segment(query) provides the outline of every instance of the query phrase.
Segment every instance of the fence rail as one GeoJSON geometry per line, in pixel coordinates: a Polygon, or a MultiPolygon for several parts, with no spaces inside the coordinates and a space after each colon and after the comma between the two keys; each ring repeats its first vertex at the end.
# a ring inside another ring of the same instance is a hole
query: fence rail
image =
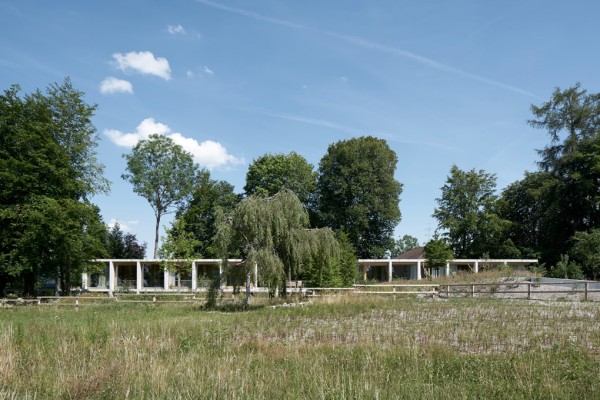
{"type": "MultiPolygon", "coordinates": [[[[582,294],[584,301],[589,301],[591,294],[600,293],[600,289],[590,288],[590,283],[596,283],[587,281],[549,282],[508,281],[497,283],[458,283],[436,284],[361,284],[343,288],[330,287],[326,288],[288,288],[288,293],[295,293],[310,297],[318,297],[328,295],[422,295],[444,297],[449,298],[459,296],[475,297],[503,294],[525,295],[524,298],[531,299],[534,294],[582,294]],[[541,290],[537,289],[543,286],[558,287],[567,285],[571,287],[562,290],[553,288],[541,290]],[[518,287],[527,287],[522,290],[518,287]]],[[[69,306],[74,307],[103,304],[107,302],[126,303],[197,303],[205,298],[201,296],[196,298],[196,293],[167,293],[163,292],[151,293],[116,293],[112,296],[41,296],[34,298],[0,299],[0,304],[30,304],[42,306],[69,306]],[[123,298],[123,297],[152,296],[151,300],[123,298]],[[160,299],[163,297],[171,298],[184,297],[180,300],[160,299]]],[[[253,288],[252,293],[265,293],[265,288],[253,288]]]]}

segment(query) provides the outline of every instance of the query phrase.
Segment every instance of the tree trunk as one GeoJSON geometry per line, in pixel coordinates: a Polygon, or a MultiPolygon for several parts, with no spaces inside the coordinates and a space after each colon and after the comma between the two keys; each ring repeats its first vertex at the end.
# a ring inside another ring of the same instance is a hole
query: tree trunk
{"type": "Polygon", "coordinates": [[[158,255],[158,251],[159,233],[159,228],[161,216],[159,213],[156,216],[155,236],[154,247],[154,252],[153,259],[157,260],[158,255]]]}
{"type": "Polygon", "coordinates": [[[5,289],[7,285],[8,277],[8,276],[4,274],[0,274],[0,298],[6,297],[5,296],[5,289]]]}
{"type": "Polygon", "coordinates": [[[26,296],[35,296],[36,275],[31,271],[26,271],[28,272],[23,273],[23,295],[26,296]]]}
{"type": "Polygon", "coordinates": [[[246,273],[246,290],[245,301],[247,305],[249,305],[251,300],[251,293],[250,289],[251,277],[251,273],[249,269],[248,269],[246,273]]]}

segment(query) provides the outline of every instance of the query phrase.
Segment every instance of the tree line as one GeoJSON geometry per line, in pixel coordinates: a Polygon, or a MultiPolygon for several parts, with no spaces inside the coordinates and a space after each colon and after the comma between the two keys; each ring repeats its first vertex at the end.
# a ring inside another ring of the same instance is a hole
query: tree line
{"type": "Polygon", "coordinates": [[[457,258],[539,258],[548,275],[561,278],[583,278],[598,279],[600,272],[600,94],[589,93],[577,85],[563,90],[556,88],[549,101],[530,106],[533,118],[528,121],[530,126],[547,132],[551,142],[539,151],[538,171],[526,172],[522,178],[496,193],[496,175],[482,170],[464,171],[453,165],[441,192],[433,216],[438,220],[440,237],[434,239],[443,241],[457,258]]]}
{"type": "MultiPolygon", "coordinates": [[[[261,155],[249,165],[243,194],[237,194],[230,183],[212,179],[209,172],[195,164],[191,155],[166,136],[154,135],[139,142],[125,158],[128,166],[121,177],[132,184],[133,191],[147,199],[155,214],[154,257],[183,259],[241,257],[243,261],[241,280],[248,284],[256,264],[260,275],[271,291],[285,290],[286,280],[301,279],[315,286],[350,285],[354,280],[355,258],[380,258],[387,254],[396,255],[419,245],[417,238],[406,234],[394,242],[393,233],[401,218],[399,203],[403,185],[394,178],[398,158],[383,139],[366,136],[331,143],[316,168],[298,153],[261,155]],[[163,216],[175,212],[175,217],[160,247],[158,233],[163,216]]],[[[20,286],[25,294],[33,294],[43,278],[56,279],[65,293],[79,280],[79,273],[96,257],[144,258],[147,245],[138,243],[135,235],[122,232],[118,225],[108,229],[100,216],[98,207],[89,201],[94,194],[108,192],[110,186],[96,157],[98,135],[91,121],[97,106],[84,103],[84,95],[67,79],[61,84],[52,84],[45,90],[23,95],[17,85],[5,90],[0,99],[0,294],[9,286],[20,286]]],[[[525,173],[524,178],[497,192],[495,174],[480,170],[464,171],[453,165],[442,189],[433,216],[439,221],[435,236],[425,247],[432,256],[470,258],[540,258],[551,276],[598,278],[600,245],[600,94],[589,94],[578,85],[564,90],[556,89],[548,102],[532,107],[531,126],[547,131],[551,142],[539,152],[539,170],[525,173]]]]}

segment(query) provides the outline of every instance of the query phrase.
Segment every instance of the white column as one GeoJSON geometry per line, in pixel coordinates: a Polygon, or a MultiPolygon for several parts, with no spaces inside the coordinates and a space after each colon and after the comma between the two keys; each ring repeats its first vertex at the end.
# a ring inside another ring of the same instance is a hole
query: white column
{"type": "Polygon", "coordinates": [[[110,293],[114,292],[115,288],[115,267],[113,261],[109,261],[109,291],[110,293]]]}
{"type": "Polygon", "coordinates": [[[478,261],[475,261],[474,268],[474,272],[476,273],[480,272],[478,270],[478,261]]]}
{"type": "Polygon", "coordinates": [[[142,271],[141,262],[137,260],[136,265],[136,292],[139,294],[142,288],[143,284],[143,275],[142,271]]]}
{"type": "Polygon", "coordinates": [[[393,268],[392,261],[390,258],[388,261],[388,282],[391,282],[392,280],[393,268]]]}
{"type": "Polygon", "coordinates": [[[164,270],[164,289],[167,290],[169,289],[170,273],[168,269],[166,267],[164,270]]]}
{"type": "Polygon", "coordinates": [[[88,274],[85,272],[83,272],[81,278],[81,289],[83,290],[87,290],[88,288],[88,274]]]}
{"type": "Polygon", "coordinates": [[[421,276],[421,261],[418,261],[417,264],[417,269],[416,278],[417,280],[421,280],[422,279],[421,276]]]}
{"type": "Polygon", "coordinates": [[[254,264],[254,287],[257,288],[258,286],[258,266],[256,262],[254,264]]]}
{"type": "Polygon", "coordinates": [[[446,264],[445,272],[445,276],[449,276],[450,274],[450,264],[448,261],[446,264]]]}
{"type": "Polygon", "coordinates": [[[193,261],[191,267],[191,289],[192,291],[196,291],[197,287],[197,268],[196,263],[197,262],[193,261]]]}

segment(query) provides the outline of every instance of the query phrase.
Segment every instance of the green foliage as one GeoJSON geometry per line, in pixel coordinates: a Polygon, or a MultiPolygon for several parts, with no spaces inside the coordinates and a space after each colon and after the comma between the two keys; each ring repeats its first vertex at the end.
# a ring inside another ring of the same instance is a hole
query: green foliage
{"type": "Polygon", "coordinates": [[[185,220],[181,219],[174,220],[171,228],[166,229],[167,238],[163,238],[163,242],[159,251],[159,256],[164,260],[177,260],[177,262],[164,262],[162,267],[181,274],[191,272],[192,260],[202,258],[202,255],[195,250],[200,247],[199,241],[195,237],[193,233],[187,231],[185,220]]]}
{"type": "Polygon", "coordinates": [[[550,267],[549,276],[554,278],[569,279],[583,279],[583,274],[582,270],[580,266],[576,261],[570,260],[568,255],[561,255],[560,259],[552,269],[550,267]]]}
{"type": "MultiPolygon", "coordinates": [[[[239,249],[243,259],[242,264],[246,277],[247,302],[249,299],[249,288],[250,278],[256,264],[260,286],[268,287],[272,295],[285,288],[287,280],[300,277],[319,286],[324,285],[340,285],[348,280],[346,258],[341,259],[339,245],[331,229],[308,229],[308,214],[296,195],[289,190],[285,189],[268,198],[250,196],[241,201],[230,214],[224,213],[221,209],[217,209],[217,226],[215,240],[224,263],[232,250],[239,249]]],[[[347,244],[344,249],[346,257],[350,250],[347,244]]]]}
{"type": "Polygon", "coordinates": [[[249,167],[246,177],[246,184],[244,188],[246,195],[256,195],[264,197],[273,196],[282,189],[286,189],[290,190],[296,194],[303,205],[309,209],[313,206],[316,189],[317,179],[317,175],[312,164],[308,163],[305,158],[294,152],[292,152],[287,155],[281,154],[266,154],[254,160],[249,167]]]}
{"type": "Polygon", "coordinates": [[[570,253],[574,259],[578,260],[584,267],[585,274],[595,280],[600,276],[600,227],[587,232],[576,232],[571,241],[572,247],[570,253]]]}
{"type": "Polygon", "coordinates": [[[497,256],[500,258],[511,259],[520,259],[522,256],[521,252],[515,245],[512,239],[508,238],[501,244],[497,252],[497,256]]]}
{"type": "Polygon", "coordinates": [[[119,223],[117,222],[107,231],[106,238],[107,257],[115,259],[142,259],[145,257],[146,243],[140,244],[138,243],[136,235],[131,233],[122,231],[119,223]]]}
{"type": "Polygon", "coordinates": [[[134,192],[147,199],[154,211],[156,220],[155,229],[154,258],[158,255],[158,235],[161,217],[172,210],[172,208],[182,204],[192,192],[197,168],[193,160],[192,155],[184,150],[171,139],[163,135],[154,134],[149,136],[149,140],[142,140],[134,147],[131,154],[124,155],[127,162],[127,172],[121,176],[133,185],[134,192]]]}
{"type": "Polygon", "coordinates": [[[402,236],[402,237],[395,241],[394,248],[393,248],[391,256],[394,257],[398,256],[412,249],[419,247],[419,242],[417,238],[410,235],[406,234],[402,236]]]}
{"type": "Polygon", "coordinates": [[[347,235],[343,232],[339,232],[337,237],[340,248],[340,256],[339,260],[340,264],[340,278],[342,287],[349,287],[356,283],[358,271],[358,264],[355,250],[347,235]]]}
{"type": "Polygon", "coordinates": [[[108,191],[108,182],[102,175],[103,167],[96,159],[97,134],[91,122],[96,106],[85,104],[83,94],[72,87],[70,80],[66,79],[62,84],[52,84],[44,94],[40,91],[20,97],[20,88],[16,85],[0,94],[0,204],[0,295],[7,281],[16,282],[21,279],[25,294],[35,294],[37,280],[42,277],[56,278],[64,291],[68,291],[85,261],[104,254],[103,245],[105,230],[96,207],[86,200],[93,195],[108,191]]]}
{"type": "Polygon", "coordinates": [[[557,205],[554,200],[556,193],[554,189],[556,180],[549,174],[541,171],[533,173],[526,172],[523,179],[513,183],[504,189],[499,204],[499,212],[502,218],[510,221],[508,236],[519,250],[524,258],[538,258],[542,250],[561,246],[557,241],[557,237],[552,233],[556,231],[555,222],[552,217],[557,214],[557,205]]]}
{"type": "Polygon", "coordinates": [[[496,185],[496,176],[481,170],[463,171],[453,164],[446,182],[441,189],[442,193],[441,197],[436,199],[438,206],[432,215],[438,220],[439,228],[444,230],[454,252],[458,257],[467,258],[479,257],[486,251],[494,256],[508,226],[508,221],[502,219],[496,212],[496,202],[497,198],[494,193],[496,185]]]}
{"type": "Polygon", "coordinates": [[[441,238],[436,234],[424,247],[424,252],[427,259],[427,264],[429,268],[429,274],[431,277],[433,269],[445,268],[447,261],[453,259],[454,257],[453,251],[447,243],[445,239],[441,238]]]}
{"type": "Polygon", "coordinates": [[[344,231],[352,243],[359,257],[364,258],[380,257],[393,246],[392,233],[401,217],[398,205],[402,186],[394,177],[397,161],[397,157],[384,140],[368,136],[338,142],[329,146],[327,153],[320,161],[317,187],[321,226],[328,226],[337,231],[344,231]]]}
{"type": "MultiPolygon", "coordinates": [[[[202,170],[198,172],[195,182],[191,200],[177,211],[176,218],[181,219],[185,222],[185,232],[192,234],[195,246],[194,251],[206,258],[218,258],[220,253],[215,247],[214,238],[216,234],[216,218],[217,213],[216,209],[220,208],[222,212],[229,213],[233,210],[236,204],[241,200],[240,195],[235,194],[233,186],[225,181],[217,181],[210,178],[210,173],[206,170],[202,170]]],[[[181,233],[173,228],[171,234],[175,236],[181,233]]],[[[234,250],[231,255],[237,258],[238,254],[234,250]]]]}
{"type": "Polygon", "coordinates": [[[537,208],[544,211],[543,225],[543,236],[539,243],[539,248],[547,262],[552,263],[556,262],[561,254],[567,253],[570,239],[578,232],[586,232],[600,227],[600,143],[600,93],[588,93],[577,84],[564,90],[556,88],[550,100],[539,106],[532,105],[531,109],[534,116],[529,122],[532,127],[546,130],[550,138],[550,144],[538,152],[542,158],[539,163],[541,170],[549,177],[546,181],[537,208]]]}

